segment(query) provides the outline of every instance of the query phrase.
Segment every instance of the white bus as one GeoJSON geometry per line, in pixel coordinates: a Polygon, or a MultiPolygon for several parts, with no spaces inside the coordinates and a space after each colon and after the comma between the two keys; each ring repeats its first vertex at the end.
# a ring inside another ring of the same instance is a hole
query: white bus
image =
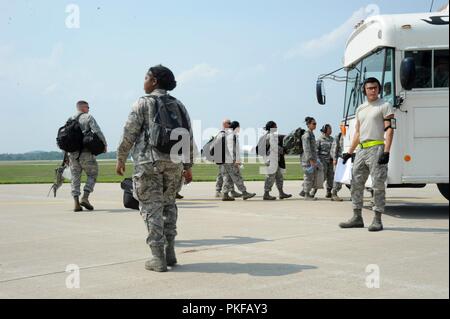
{"type": "Polygon", "coordinates": [[[388,187],[423,187],[427,184],[437,184],[442,195],[449,199],[449,17],[448,12],[373,16],[357,25],[346,46],[343,68],[330,74],[320,76],[317,83],[317,97],[320,104],[325,104],[324,79],[346,79],[345,101],[341,129],[344,135],[344,148],[349,149],[355,126],[355,110],[363,102],[362,83],[366,78],[377,77],[383,85],[382,98],[389,101],[394,105],[397,122],[389,166],[388,187]],[[347,72],[344,78],[333,75],[342,69],[347,72]]]}

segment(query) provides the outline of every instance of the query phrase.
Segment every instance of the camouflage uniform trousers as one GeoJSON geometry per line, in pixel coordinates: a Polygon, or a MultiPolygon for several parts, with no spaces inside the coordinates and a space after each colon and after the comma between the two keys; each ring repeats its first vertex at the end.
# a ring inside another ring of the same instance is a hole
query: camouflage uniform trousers
{"type": "Polygon", "coordinates": [[[236,164],[224,164],[220,165],[221,172],[224,179],[224,184],[223,189],[224,193],[228,193],[234,190],[234,186],[235,184],[239,191],[244,192],[247,190],[244,184],[244,181],[240,172],[240,168],[235,165],[236,164]]]}
{"type": "Polygon", "coordinates": [[[342,188],[342,183],[336,182],[334,182],[332,191],[332,195],[337,195],[338,193],[342,188]]]}
{"type": "Polygon", "coordinates": [[[284,179],[284,178],[281,167],[280,169],[279,167],[276,172],[272,174],[266,175],[264,189],[265,192],[271,192],[273,185],[276,183],[277,188],[281,193],[283,189],[284,179]]]}
{"type": "Polygon", "coordinates": [[[135,171],[133,177],[134,195],[138,200],[140,204],[140,212],[148,231],[147,244],[151,247],[162,247],[166,243],[166,239],[174,239],[177,234],[177,224],[178,211],[176,203],[176,195],[180,182],[180,178],[183,168],[182,164],[174,163],[170,161],[156,161],[158,162],[138,165],[135,166],[135,171]]]}
{"type": "Polygon", "coordinates": [[[315,172],[309,172],[306,170],[310,167],[308,166],[303,164],[302,166],[304,174],[303,189],[303,190],[306,194],[310,194],[315,184],[315,172]]]}
{"type": "Polygon", "coordinates": [[[388,166],[387,164],[383,165],[378,164],[378,160],[385,150],[383,145],[373,147],[364,149],[357,151],[353,167],[353,175],[351,189],[351,195],[353,204],[353,208],[359,210],[363,208],[363,199],[365,187],[365,184],[370,174],[373,183],[374,199],[373,211],[384,213],[385,207],[385,203],[386,187],[385,183],[387,179],[388,166]]]}
{"type": "MultiPolygon", "coordinates": [[[[333,195],[337,196],[338,192],[342,189],[343,184],[335,181],[333,182],[332,195],[333,195]]],[[[335,168],[333,164],[334,169],[333,167],[334,171],[335,171],[336,168],[335,168]]]]}
{"type": "Polygon", "coordinates": [[[83,170],[87,176],[87,180],[84,188],[84,192],[91,193],[95,190],[94,189],[98,175],[98,164],[95,156],[89,152],[75,152],[69,154],[70,163],[70,167],[72,178],[71,182],[72,196],[76,197],[81,195],[80,189],[81,187],[81,177],[83,170]]]}
{"type": "Polygon", "coordinates": [[[324,177],[326,181],[326,184],[327,190],[331,191],[333,187],[334,183],[334,168],[333,163],[331,159],[321,158],[320,160],[322,164],[324,172],[324,177]]]}
{"type": "Polygon", "coordinates": [[[216,178],[216,191],[221,193],[223,185],[224,184],[224,180],[221,168],[219,166],[219,171],[216,178]]]}

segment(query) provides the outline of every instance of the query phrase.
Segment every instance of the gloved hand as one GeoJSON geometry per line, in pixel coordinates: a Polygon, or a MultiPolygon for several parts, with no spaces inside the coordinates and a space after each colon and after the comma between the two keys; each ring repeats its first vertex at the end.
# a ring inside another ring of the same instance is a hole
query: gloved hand
{"type": "Polygon", "coordinates": [[[350,158],[352,159],[352,162],[354,162],[355,156],[355,154],[344,153],[342,156],[343,160],[343,162],[345,165],[350,158]]]}
{"type": "Polygon", "coordinates": [[[390,153],[388,152],[384,152],[380,157],[378,161],[379,166],[380,165],[384,165],[389,163],[390,157],[390,153]]]}

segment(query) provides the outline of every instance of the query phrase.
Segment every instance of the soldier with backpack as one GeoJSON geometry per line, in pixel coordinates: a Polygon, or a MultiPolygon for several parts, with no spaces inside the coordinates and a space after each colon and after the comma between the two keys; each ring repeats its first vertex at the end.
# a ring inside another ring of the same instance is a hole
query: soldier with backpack
{"type": "Polygon", "coordinates": [[[211,147],[212,149],[210,153],[214,158],[214,162],[220,166],[220,171],[223,177],[223,190],[222,201],[234,201],[235,199],[234,194],[236,193],[245,200],[252,198],[257,194],[247,192],[240,170],[241,163],[240,160],[240,151],[239,147],[238,136],[240,129],[240,125],[238,121],[234,121],[230,124],[230,128],[220,132],[213,141],[211,147]],[[234,192],[234,184],[240,190],[242,194],[234,192]]]}
{"type": "Polygon", "coordinates": [[[192,170],[194,154],[193,145],[193,137],[190,118],[185,106],[178,100],[166,93],[176,88],[175,78],[171,70],[161,65],[157,65],[149,70],[145,77],[144,88],[147,95],[141,98],[133,105],[132,110],[125,125],[123,135],[118,147],[116,170],[117,174],[123,176],[125,169],[125,164],[131,149],[134,166],[133,185],[134,197],[140,202],[140,213],[144,220],[148,233],[146,242],[150,246],[152,258],[145,263],[145,268],[152,271],[161,272],[167,271],[167,266],[173,266],[177,264],[175,252],[175,238],[177,234],[177,223],[178,211],[176,203],[176,193],[179,187],[180,178],[182,174],[186,183],[190,183],[192,179],[192,170]]]}
{"type": "MultiPolygon", "coordinates": [[[[214,145],[223,135],[234,131],[231,127],[233,122],[227,118],[222,121],[222,128],[220,132],[216,136],[212,136],[210,140],[206,143],[202,151],[207,160],[212,162],[218,165],[218,173],[216,177],[216,189],[215,198],[223,198],[224,181],[224,177],[223,172],[221,168],[222,162],[220,151],[223,149],[219,149],[218,158],[217,156],[218,162],[216,162],[215,149],[214,145]]],[[[240,198],[244,196],[235,190],[234,182],[230,193],[233,198],[240,198]]],[[[234,122],[235,124],[238,122],[234,122]]]]}
{"type": "Polygon", "coordinates": [[[291,198],[292,194],[286,194],[283,189],[284,179],[283,172],[286,168],[285,155],[285,149],[283,144],[284,136],[279,135],[277,132],[277,124],[273,121],[269,121],[264,128],[266,132],[259,140],[257,148],[257,154],[263,156],[268,172],[265,179],[263,200],[270,201],[276,200],[276,197],[269,195],[275,182],[279,193],[279,199],[281,200],[291,198]]]}
{"type": "Polygon", "coordinates": [[[89,196],[94,190],[98,173],[98,164],[95,156],[107,151],[107,142],[99,126],[93,116],[89,114],[89,104],[85,101],[80,101],[76,103],[77,113],[69,119],[64,127],[60,128],[57,139],[58,146],[68,154],[69,162],[72,178],[71,184],[72,192],[71,192],[74,199],[74,212],[79,212],[83,210],[83,207],[91,211],[95,209],[89,201],[89,196]],[[86,171],[87,179],[84,189],[83,196],[80,201],[81,176],[83,171],[86,171]]]}

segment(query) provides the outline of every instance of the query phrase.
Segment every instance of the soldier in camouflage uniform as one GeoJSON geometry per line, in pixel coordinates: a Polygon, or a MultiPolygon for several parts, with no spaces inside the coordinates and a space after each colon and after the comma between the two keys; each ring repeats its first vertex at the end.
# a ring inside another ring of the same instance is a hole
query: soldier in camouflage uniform
{"type": "Polygon", "coordinates": [[[276,200],[276,197],[271,196],[270,193],[274,184],[276,184],[279,194],[280,200],[291,198],[292,194],[286,194],[283,189],[284,181],[283,171],[286,167],[284,159],[284,146],[282,142],[284,137],[278,135],[277,130],[277,124],[273,121],[269,121],[264,128],[267,133],[263,136],[261,138],[258,144],[258,153],[262,154],[263,158],[268,170],[268,173],[265,179],[263,200],[276,200]]]}
{"type": "Polygon", "coordinates": [[[223,194],[222,201],[234,201],[236,197],[230,196],[230,192],[233,192],[234,184],[242,193],[242,198],[245,200],[252,198],[257,194],[247,192],[240,170],[241,163],[240,158],[240,152],[238,140],[238,135],[240,130],[240,126],[239,122],[235,121],[231,123],[230,128],[225,130],[222,134],[225,139],[225,162],[219,166],[224,179],[223,194]]]}
{"type": "Polygon", "coordinates": [[[222,173],[220,167],[219,168],[218,173],[216,177],[216,198],[221,198],[222,196],[222,192],[223,184],[224,182],[222,173]]]}
{"type": "MultiPolygon", "coordinates": [[[[216,179],[216,198],[222,198],[223,196],[222,190],[223,190],[224,181],[224,177],[222,171],[219,166],[219,168],[218,173],[216,179]]],[[[222,130],[223,132],[229,129],[232,123],[233,122],[229,119],[224,119],[222,123],[222,130]]],[[[231,192],[232,197],[235,198],[239,198],[243,196],[241,193],[235,191],[234,185],[233,183],[233,188],[231,192]]]]}
{"type": "MultiPolygon", "coordinates": [[[[334,179],[334,172],[333,161],[331,155],[331,150],[334,140],[332,136],[332,128],[330,124],[326,124],[321,130],[322,135],[317,139],[317,147],[318,157],[323,167],[325,179],[327,184],[327,191],[326,198],[332,198],[331,192],[333,187],[334,179]]],[[[311,194],[313,197],[317,193],[317,189],[313,189],[311,194]]]]}
{"type": "Polygon", "coordinates": [[[370,173],[373,182],[374,200],[373,210],[375,214],[374,220],[369,227],[369,231],[379,231],[383,230],[382,218],[385,208],[386,183],[390,154],[390,150],[394,134],[394,129],[392,123],[394,116],[394,111],[392,105],[379,98],[381,88],[381,84],[377,78],[368,78],[364,83],[364,93],[367,97],[367,101],[357,108],[356,115],[356,131],[349,152],[343,155],[344,162],[353,157],[354,150],[359,146],[354,162],[352,184],[351,190],[354,214],[352,219],[347,222],[339,224],[341,228],[363,228],[364,224],[362,216],[363,200],[365,185],[370,173]]]}
{"type": "Polygon", "coordinates": [[[177,234],[177,223],[178,211],[175,198],[182,174],[187,184],[192,181],[193,149],[193,141],[190,120],[187,109],[177,100],[179,112],[188,122],[190,135],[188,160],[185,154],[174,160],[175,154],[168,154],[160,152],[154,147],[149,145],[146,127],[149,127],[150,119],[154,118],[157,110],[156,103],[157,97],[164,96],[176,87],[176,82],[173,73],[167,68],[159,65],[151,68],[145,77],[144,88],[146,93],[151,95],[140,98],[134,105],[125,125],[124,132],[118,147],[116,172],[122,176],[125,171],[125,163],[131,150],[134,164],[133,182],[134,186],[134,197],[140,202],[140,211],[148,231],[147,242],[151,249],[153,258],[145,263],[145,268],[152,271],[163,272],[167,271],[167,266],[174,266],[177,262],[175,251],[175,238],[177,234]]]}
{"type": "MultiPolygon", "coordinates": [[[[337,165],[338,159],[342,158],[343,152],[343,137],[342,133],[340,133],[335,137],[331,150],[331,155],[333,162],[334,169],[337,165]]],[[[338,182],[334,181],[333,185],[332,194],[332,201],[339,201],[337,202],[344,201],[338,196],[338,192],[342,189],[342,184],[338,182]]]]}
{"type": "Polygon", "coordinates": [[[318,169],[318,161],[316,140],[315,138],[314,131],[317,125],[317,123],[315,119],[311,117],[307,117],[305,120],[308,130],[304,133],[302,137],[303,153],[301,156],[301,162],[304,174],[303,191],[305,195],[305,200],[316,200],[318,199],[311,195],[311,191],[314,186],[315,178],[315,170],[318,169]]]}
{"type": "MultiPolygon", "coordinates": [[[[88,149],[84,149],[80,152],[69,153],[69,163],[72,177],[71,186],[72,192],[71,192],[74,199],[74,211],[79,212],[83,210],[83,207],[91,211],[95,208],[89,203],[89,196],[94,190],[94,188],[98,174],[98,165],[95,157],[88,149]],[[79,196],[81,195],[80,189],[81,187],[81,176],[83,171],[87,174],[87,180],[84,189],[83,197],[80,202],[79,196]]],[[[84,101],[79,101],[77,104],[77,111],[79,112],[70,119],[78,119],[81,130],[85,133],[91,131],[97,134],[104,144],[106,153],[106,140],[99,126],[93,116],[89,114],[89,104],[84,101]]]]}

